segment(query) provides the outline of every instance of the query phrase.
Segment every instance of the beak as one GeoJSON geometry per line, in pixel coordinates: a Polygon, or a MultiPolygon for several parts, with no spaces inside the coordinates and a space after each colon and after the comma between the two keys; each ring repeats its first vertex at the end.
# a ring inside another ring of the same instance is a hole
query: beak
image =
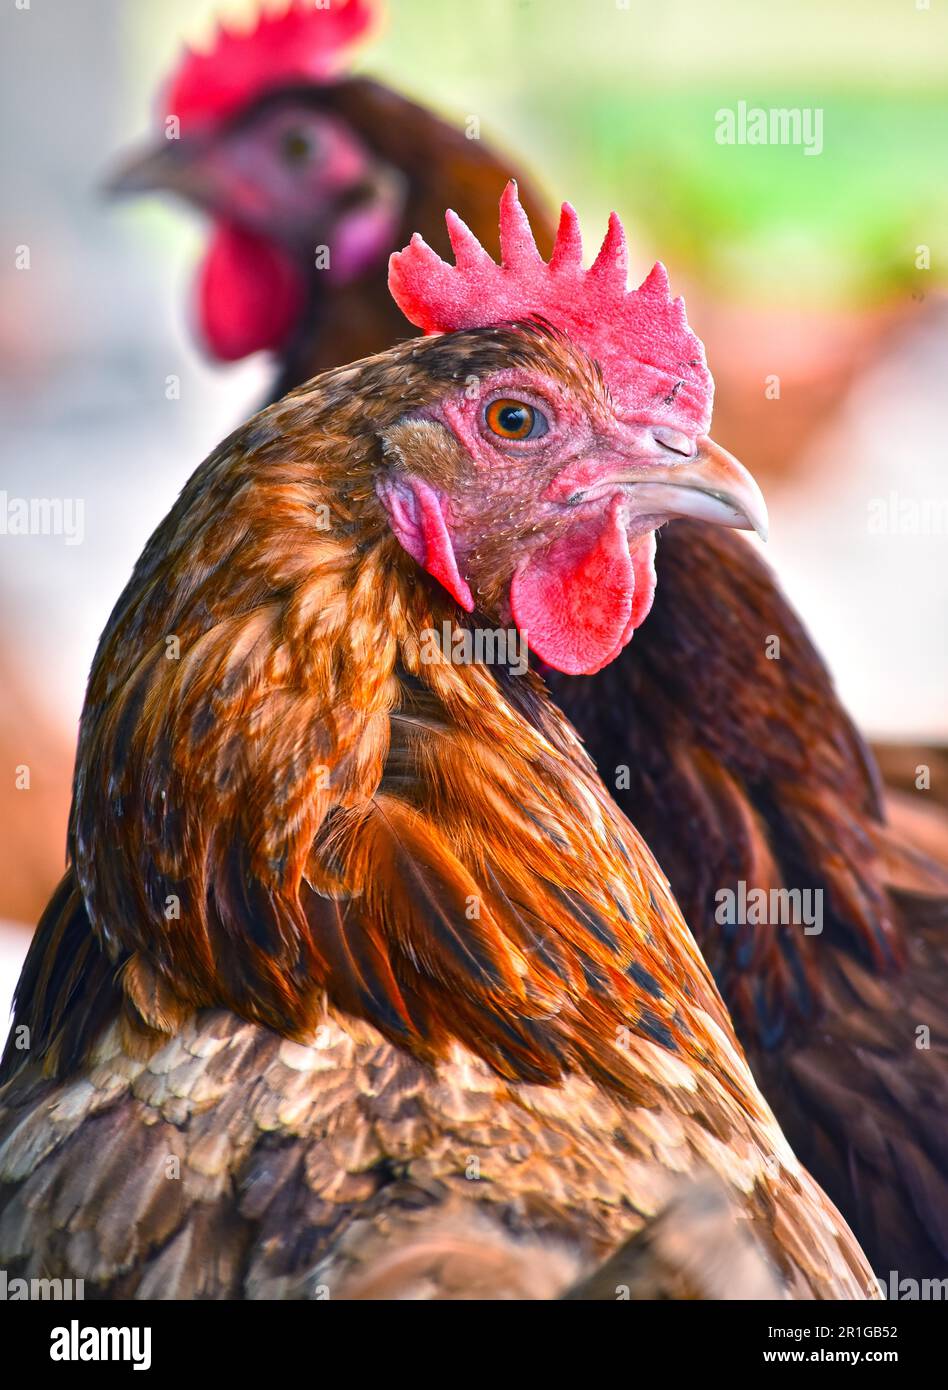
{"type": "Polygon", "coordinates": [[[766,541],[768,533],[768,515],[765,501],[758,485],[747,469],[727,451],[705,436],[699,440],[696,455],[674,466],[650,465],[647,472],[631,485],[629,495],[639,513],[690,517],[733,528],[754,530],[766,541]]]}
{"type": "Polygon", "coordinates": [[[132,156],[105,181],[104,190],[107,194],[119,196],[157,191],[171,191],[193,200],[199,200],[202,190],[197,168],[196,151],[193,141],[173,140],[162,140],[153,146],[132,156]]]}

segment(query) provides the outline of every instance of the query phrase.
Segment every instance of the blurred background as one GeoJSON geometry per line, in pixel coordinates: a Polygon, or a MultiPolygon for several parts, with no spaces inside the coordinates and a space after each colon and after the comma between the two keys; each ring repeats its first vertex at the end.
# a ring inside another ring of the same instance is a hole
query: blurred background
{"type": "MultiPolygon", "coordinates": [[[[773,532],[767,555],[815,635],[856,718],[875,739],[932,743],[948,737],[946,592],[948,265],[948,4],[910,0],[661,0],[391,0],[373,36],[355,50],[354,65],[462,124],[476,116],[486,139],[527,170],[553,206],[568,197],[592,230],[616,207],[630,233],[634,275],[661,255],[706,347],[718,387],[714,435],[752,469],[768,494],[773,532]],[[719,143],[720,114],[741,106],[820,111],[822,145],[719,143]]],[[[241,24],[260,7],[226,0],[9,0],[0,16],[0,101],[3,137],[0,285],[2,499],[54,498],[82,502],[80,544],[58,535],[0,535],[0,957],[8,962],[1,1011],[28,932],[61,870],[76,724],[95,642],[143,544],[203,455],[263,400],[273,368],[262,354],[225,367],[206,360],[192,334],[191,283],[208,230],[204,220],[167,198],[111,204],[100,188],[125,151],[157,128],[155,93],[187,43],[209,42],[216,17],[241,24]]]]}

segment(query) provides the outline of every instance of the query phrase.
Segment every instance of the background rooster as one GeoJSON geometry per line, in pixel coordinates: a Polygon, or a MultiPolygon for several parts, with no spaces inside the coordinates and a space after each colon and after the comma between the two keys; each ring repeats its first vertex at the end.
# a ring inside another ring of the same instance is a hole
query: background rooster
{"type": "MultiPolygon", "coordinates": [[[[549,687],[588,745],[604,781],[658,857],[724,993],[756,1072],[796,1148],[839,1204],[879,1269],[940,1278],[948,1258],[945,1096],[948,1075],[940,999],[945,972],[944,875],[887,828],[879,775],[807,634],[759,557],[733,534],[678,520],[661,533],[656,610],[640,638],[593,680],[549,673],[549,687]],[[754,888],[815,888],[825,893],[825,931],[805,938],[798,927],[722,926],[715,920],[718,892],[742,881],[754,888]],[[932,1048],[916,1047],[918,1026],[932,1030],[932,1048]]],[[[500,169],[479,144],[390,91],[361,79],[326,80],[326,44],[353,36],[365,12],[351,5],[334,17],[270,19],[242,39],[227,34],[206,56],[187,56],[163,95],[163,110],[180,114],[184,137],[134,162],[119,187],[169,186],[222,218],[202,273],[199,303],[206,341],[218,356],[269,346],[280,358],[276,395],[333,362],[375,351],[404,331],[382,282],[388,230],[376,218],[375,263],[338,287],[312,260],[312,244],[329,240],[347,259],[347,225],[328,223],[336,142],[357,142],[352,178],[359,186],[401,188],[409,219],[436,250],[445,251],[441,202],[452,204],[481,239],[500,169]],[[230,339],[213,326],[251,305],[267,316],[283,301],[281,335],[251,332],[230,339]],[[291,129],[323,157],[288,161],[284,147],[291,129]],[[226,251],[234,238],[247,239],[247,257],[226,251]],[[271,267],[283,265],[283,280],[270,282],[271,267]]],[[[906,827],[920,843],[943,849],[943,827],[927,837],[911,820],[906,827]]],[[[414,316],[422,329],[438,325],[430,318],[414,316]]],[[[933,761],[928,750],[908,761],[933,761]]]]}
{"type": "Polygon", "coordinates": [[[576,217],[565,207],[551,264],[544,263],[512,190],[502,206],[503,270],[454,219],[455,270],[416,241],[392,269],[399,303],[448,332],[330,372],[256,416],[206,460],[151,540],[113,614],[94,661],[80,735],[71,828],[72,866],[38,930],[23,976],[0,1100],[0,1257],[11,1271],[82,1276],[88,1292],[149,1297],[400,1294],[522,1296],[563,1292],[664,1204],[679,1174],[714,1170],[766,1249],[780,1289],[802,1297],[865,1297],[871,1272],[846,1226],[788,1149],[740,1054],[725,1010],[655,862],[612,800],[536,674],[425,655],[430,634],[461,621],[472,631],[530,621],[534,647],[563,670],[595,671],[628,642],[652,604],[654,527],[680,512],[731,525],[763,522],[761,497],[749,475],[706,437],[709,380],[701,348],[658,266],[637,291],[627,292],[624,237],[615,219],[594,266],[583,272],[576,217]]]}
{"type": "MultiPolygon", "coordinates": [[[[346,49],[371,24],[372,8],[362,0],[319,8],[294,0],[287,9],[262,14],[254,29],[235,34],[221,28],[210,52],[187,52],[160,96],[164,133],[158,144],[130,162],[112,181],[113,192],[172,189],[210,212],[215,223],[196,286],[198,327],[207,349],[218,360],[230,361],[263,349],[277,353],[282,366],[274,397],[325,369],[383,349],[406,332],[406,323],[386,290],[388,258],[417,229],[447,254],[442,210],[453,206],[488,247],[496,244],[496,203],[512,171],[489,147],[392,90],[368,78],[337,75],[346,49]]],[[[529,186],[521,194],[546,246],[548,237],[529,186]]]]}

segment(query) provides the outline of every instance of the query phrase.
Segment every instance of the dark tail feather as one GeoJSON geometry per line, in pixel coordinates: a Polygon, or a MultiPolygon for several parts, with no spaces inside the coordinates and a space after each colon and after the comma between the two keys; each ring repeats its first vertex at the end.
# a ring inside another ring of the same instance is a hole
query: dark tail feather
{"type": "Polygon", "coordinates": [[[107,960],[91,927],[78,885],[71,870],[61,881],[35,930],[14,996],[14,1019],[0,1065],[0,1085],[8,1080],[28,1063],[41,1061],[47,1074],[63,1074],[80,1064],[90,1041],[115,1011],[119,996],[113,984],[117,967],[107,960]]]}

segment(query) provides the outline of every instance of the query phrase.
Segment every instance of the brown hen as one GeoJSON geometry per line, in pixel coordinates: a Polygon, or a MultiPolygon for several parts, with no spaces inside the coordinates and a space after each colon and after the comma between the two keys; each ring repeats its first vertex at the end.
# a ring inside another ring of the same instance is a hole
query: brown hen
{"type": "MultiPolygon", "coordinates": [[[[595,336],[533,321],[424,338],[323,376],[255,417],[204,462],[150,542],[111,617],[93,666],[81,729],[71,827],[71,869],[38,929],[20,986],[0,1097],[0,1258],[11,1271],[85,1278],[88,1293],[139,1297],[549,1296],[569,1291],[680,1193],[680,1177],[714,1172],[767,1264],[759,1288],[799,1297],[860,1298],[873,1290],[869,1268],[845,1223],[792,1154],[746,1066],[717,990],[653,858],[600,781],[571,728],[533,672],[432,651],[432,636],[506,632],[511,602],[546,616],[543,650],[590,667],[613,637],[609,605],[619,603],[622,641],[645,616],[656,487],[677,510],[707,512],[711,478],[719,521],[759,505],[751,480],[703,437],[689,466],[665,460],[677,430],[701,430],[706,378],[698,345],[656,274],[627,296],[621,230],[615,222],[593,273],[578,269],[575,225],[566,213],[553,268],[531,259],[519,206],[507,197],[505,244],[529,286],[575,284],[560,317],[571,324],[585,285],[591,306],[653,325],[665,345],[640,366],[592,361],[595,336]],[[555,607],[549,585],[589,595],[589,567],[605,546],[645,598],[619,588],[591,611],[555,607]],[[461,564],[479,601],[467,613],[430,571],[459,584],[461,564]],[[589,500],[550,501],[581,465],[589,500]],[[694,357],[688,381],[669,391],[682,350],[694,357]]],[[[427,278],[422,250],[404,257],[401,300],[427,278]]],[[[667,1263],[675,1246],[660,1222],[648,1241],[667,1263]]]]}

